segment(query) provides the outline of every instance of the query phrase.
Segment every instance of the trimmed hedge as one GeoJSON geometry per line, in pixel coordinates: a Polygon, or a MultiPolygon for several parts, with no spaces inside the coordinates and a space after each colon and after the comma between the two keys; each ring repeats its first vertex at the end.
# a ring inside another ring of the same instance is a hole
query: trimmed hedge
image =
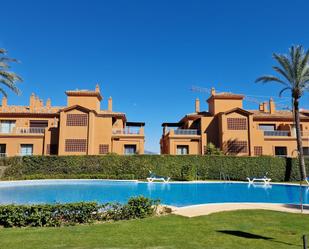
{"type": "Polygon", "coordinates": [[[101,205],[94,202],[86,202],[62,204],[50,204],[28,205],[0,205],[0,226],[7,227],[24,227],[28,226],[35,227],[54,227],[64,225],[70,225],[86,223],[90,223],[96,221],[111,221],[146,218],[155,214],[156,208],[159,202],[142,196],[138,197],[134,197],[130,198],[127,204],[123,205],[116,203],[109,203],[101,205]]]}
{"type": "MultiPolygon", "coordinates": [[[[35,156],[15,157],[9,158],[2,164],[10,165],[5,171],[2,178],[7,180],[18,179],[67,178],[83,178],[106,179],[145,179],[149,174],[149,169],[159,175],[169,176],[175,180],[193,180],[220,179],[220,175],[228,176],[232,180],[244,180],[249,176],[264,175],[267,171],[269,177],[276,181],[294,181],[299,179],[299,172],[297,160],[273,157],[247,157],[225,156],[194,156],[190,155],[184,156],[158,155],[138,155],[130,156],[107,155],[103,156],[35,156]]],[[[306,165],[309,165],[308,159],[306,165]]]]}

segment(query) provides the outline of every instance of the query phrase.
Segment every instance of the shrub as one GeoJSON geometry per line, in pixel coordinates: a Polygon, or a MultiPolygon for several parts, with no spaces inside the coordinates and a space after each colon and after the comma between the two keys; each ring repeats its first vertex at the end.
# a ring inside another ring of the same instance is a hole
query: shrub
{"type": "Polygon", "coordinates": [[[24,227],[28,226],[35,227],[52,227],[64,225],[69,225],[86,223],[90,223],[96,221],[112,221],[145,218],[154,215],[154,212],[159,202],[140,196],[142,197],[134,197],[130,198],[127,204],[123,205],[116,203],[109,203],[101,205],[94,202],[86,202],[63,204],[50,204],[28,205],[0,205],[0,226],[9,227],[24,227]]]}
{"type": "Polygon", "coordinates": [[[97,219],[97,214],[99,209],[99,205],[95,203],[89,202],[79,202],[81,203],[61,204],[55,204],[53,205],[49,204],[31,205],[0,205],[0,225],[7,227],[17,227],[32,226],[34,227],[38,226],[42,227],[47,226],[59,226],[65,224],[88,223],[93,221],[97,219]]]}
{"type": "Polygon", "coordinates": [[[128,218],[134,218],[132,219],[141,218],[145,218],[150,216],[154,214],[155,210],[155,208],[159,203],[159,201],[154,201],[148,198],[142,197],[144,196],[140,196],[138,197],[134,197],[130,198],[128,202],[124,207],[124,211],[126,214],[128,218]]]}
{"type": "Polygon", "coordinates": [[[209,155],[223,155],[223,153],[218,147],[217,149],[213,143],[208,143],[206,147],[206,154],[209,155]]]}
{"type": "MultiPolygon", "coordinates": [[[[220,179],[221,174],[227,175],[233,180],[245,180],[247,176],[264,175],[267,171],[269,176],[275,181],[282,181],[295,180],[299,179],[299,172],[297,160],[295,159],[289,161],[284,158],[280,158],[267,156],[256,157],[218,156],[210,155],[206,156],[192,155],[173,156],[171,155],[144,155],[122,156],[110,154],[103,156],[36,156],[14,157],[6,159],[5,165],[10,165],[4,172],[2,179],[31,179],[54,178],[77,178],[100,179],[146,179],[150,170],[159,175],[168,176],[175,180],[193,180],[220,179]]],[[[306,165],[309,166],[309,161],[308,159],[306,165]]]]}

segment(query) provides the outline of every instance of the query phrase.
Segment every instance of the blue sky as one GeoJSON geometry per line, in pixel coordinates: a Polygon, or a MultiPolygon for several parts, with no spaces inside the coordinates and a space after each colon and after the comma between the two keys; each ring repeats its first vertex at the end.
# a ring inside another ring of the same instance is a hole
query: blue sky
{"type": "MultiPolygon", "coordinates": [[[[25,80],[20,86],[23,93],[20,97],[9,94],[9,104],[28,104],[29,95],[34,92],[44,99],[52,97],[52,105],[66,105],[64,91],[68,89],[93,89],[98,82],[104,97],[102,108],[106,108],[108,96],[113,96],[113,110],[126,112],[129,121],[146,121],[146,150],[159,152],[159,140],[162,132],[161,123],[178,121],[183,115],[194,111],[194,99],[200,97],[202,110],[207,110],[206,101],[208,94],[191,92],[189,88],[193,85],[209,88],[213,86],[220,91],[227,91],[251,95],[276,97],[280,87],[274,84],[262,85],[253,83],[255,79],[262,74],[271,73],[272,59],[272,52],[285,53],[292,44],[302,44],[309,49],[308,16],[309,0],[272,0],[262,0],[250,1],[246,0],[186,1],[159,0],[149,1],[121,0],[99,1],[63,1],[57,0],[19,1],[1,1],[1,17],[0,46],[9,50],[9,55],[18,58],[22,63],[13,67],[25,80]]],[[[309,109],[309,99],[307,94],[302,101],[302,106],[309,109]]],[[[245,101],[245,108],[257,108],[256,104],[245,101]]]]}

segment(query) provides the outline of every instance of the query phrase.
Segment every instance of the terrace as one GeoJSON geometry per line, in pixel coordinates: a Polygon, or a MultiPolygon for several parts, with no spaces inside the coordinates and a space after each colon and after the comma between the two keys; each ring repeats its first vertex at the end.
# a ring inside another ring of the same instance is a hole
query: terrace
{"type": "Polygon", "coordinates": [[[0,128],[0,134],[2,135],[6,134],[4,135],[31,135],[35,134],[38,135],[42,134],[42,136],[45,132],[45,128],[39,127],[13,127],[9,129],[8,129],[1,127],[0,128]]]}
{"type": "Polygon", "coordinates": [[[112,135],[114,136],[125,135],[123,136],[139,135],[143,136],[144,134],[144,125],[146,124],[139,122],[127,122],[125,127],[123,128],[113,128],[112,131],[112,135]]]}

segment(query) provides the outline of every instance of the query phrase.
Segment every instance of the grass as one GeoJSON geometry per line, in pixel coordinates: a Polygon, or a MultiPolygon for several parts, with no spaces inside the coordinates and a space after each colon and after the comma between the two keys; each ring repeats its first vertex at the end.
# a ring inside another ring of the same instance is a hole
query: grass
{"type": "Polygon", "coordinates": [[[260,249],[265,248],[269,249],[276,248],[302,248],[301,236],[304,234],[309,234],[309,216],[298,214],[291,214],[269,211],[251,210],[243,211],[238,211],[217,213],[212,215],[193,218],[188,218],[172,215],[161,217],[157,217],[140,220],[123,221],[113,223],[86,225],[80,225],[71,227],[51,228],[22,228],[0,229],[0,248],[11,249],[49,249],[53,248],[62,249],[98,249],[102,248],[119,249],[135,249],[139,248],[158,249],[190,249],[209,248],[214,249],[218,248],[222,249],[229,248],[260,249]]]}

